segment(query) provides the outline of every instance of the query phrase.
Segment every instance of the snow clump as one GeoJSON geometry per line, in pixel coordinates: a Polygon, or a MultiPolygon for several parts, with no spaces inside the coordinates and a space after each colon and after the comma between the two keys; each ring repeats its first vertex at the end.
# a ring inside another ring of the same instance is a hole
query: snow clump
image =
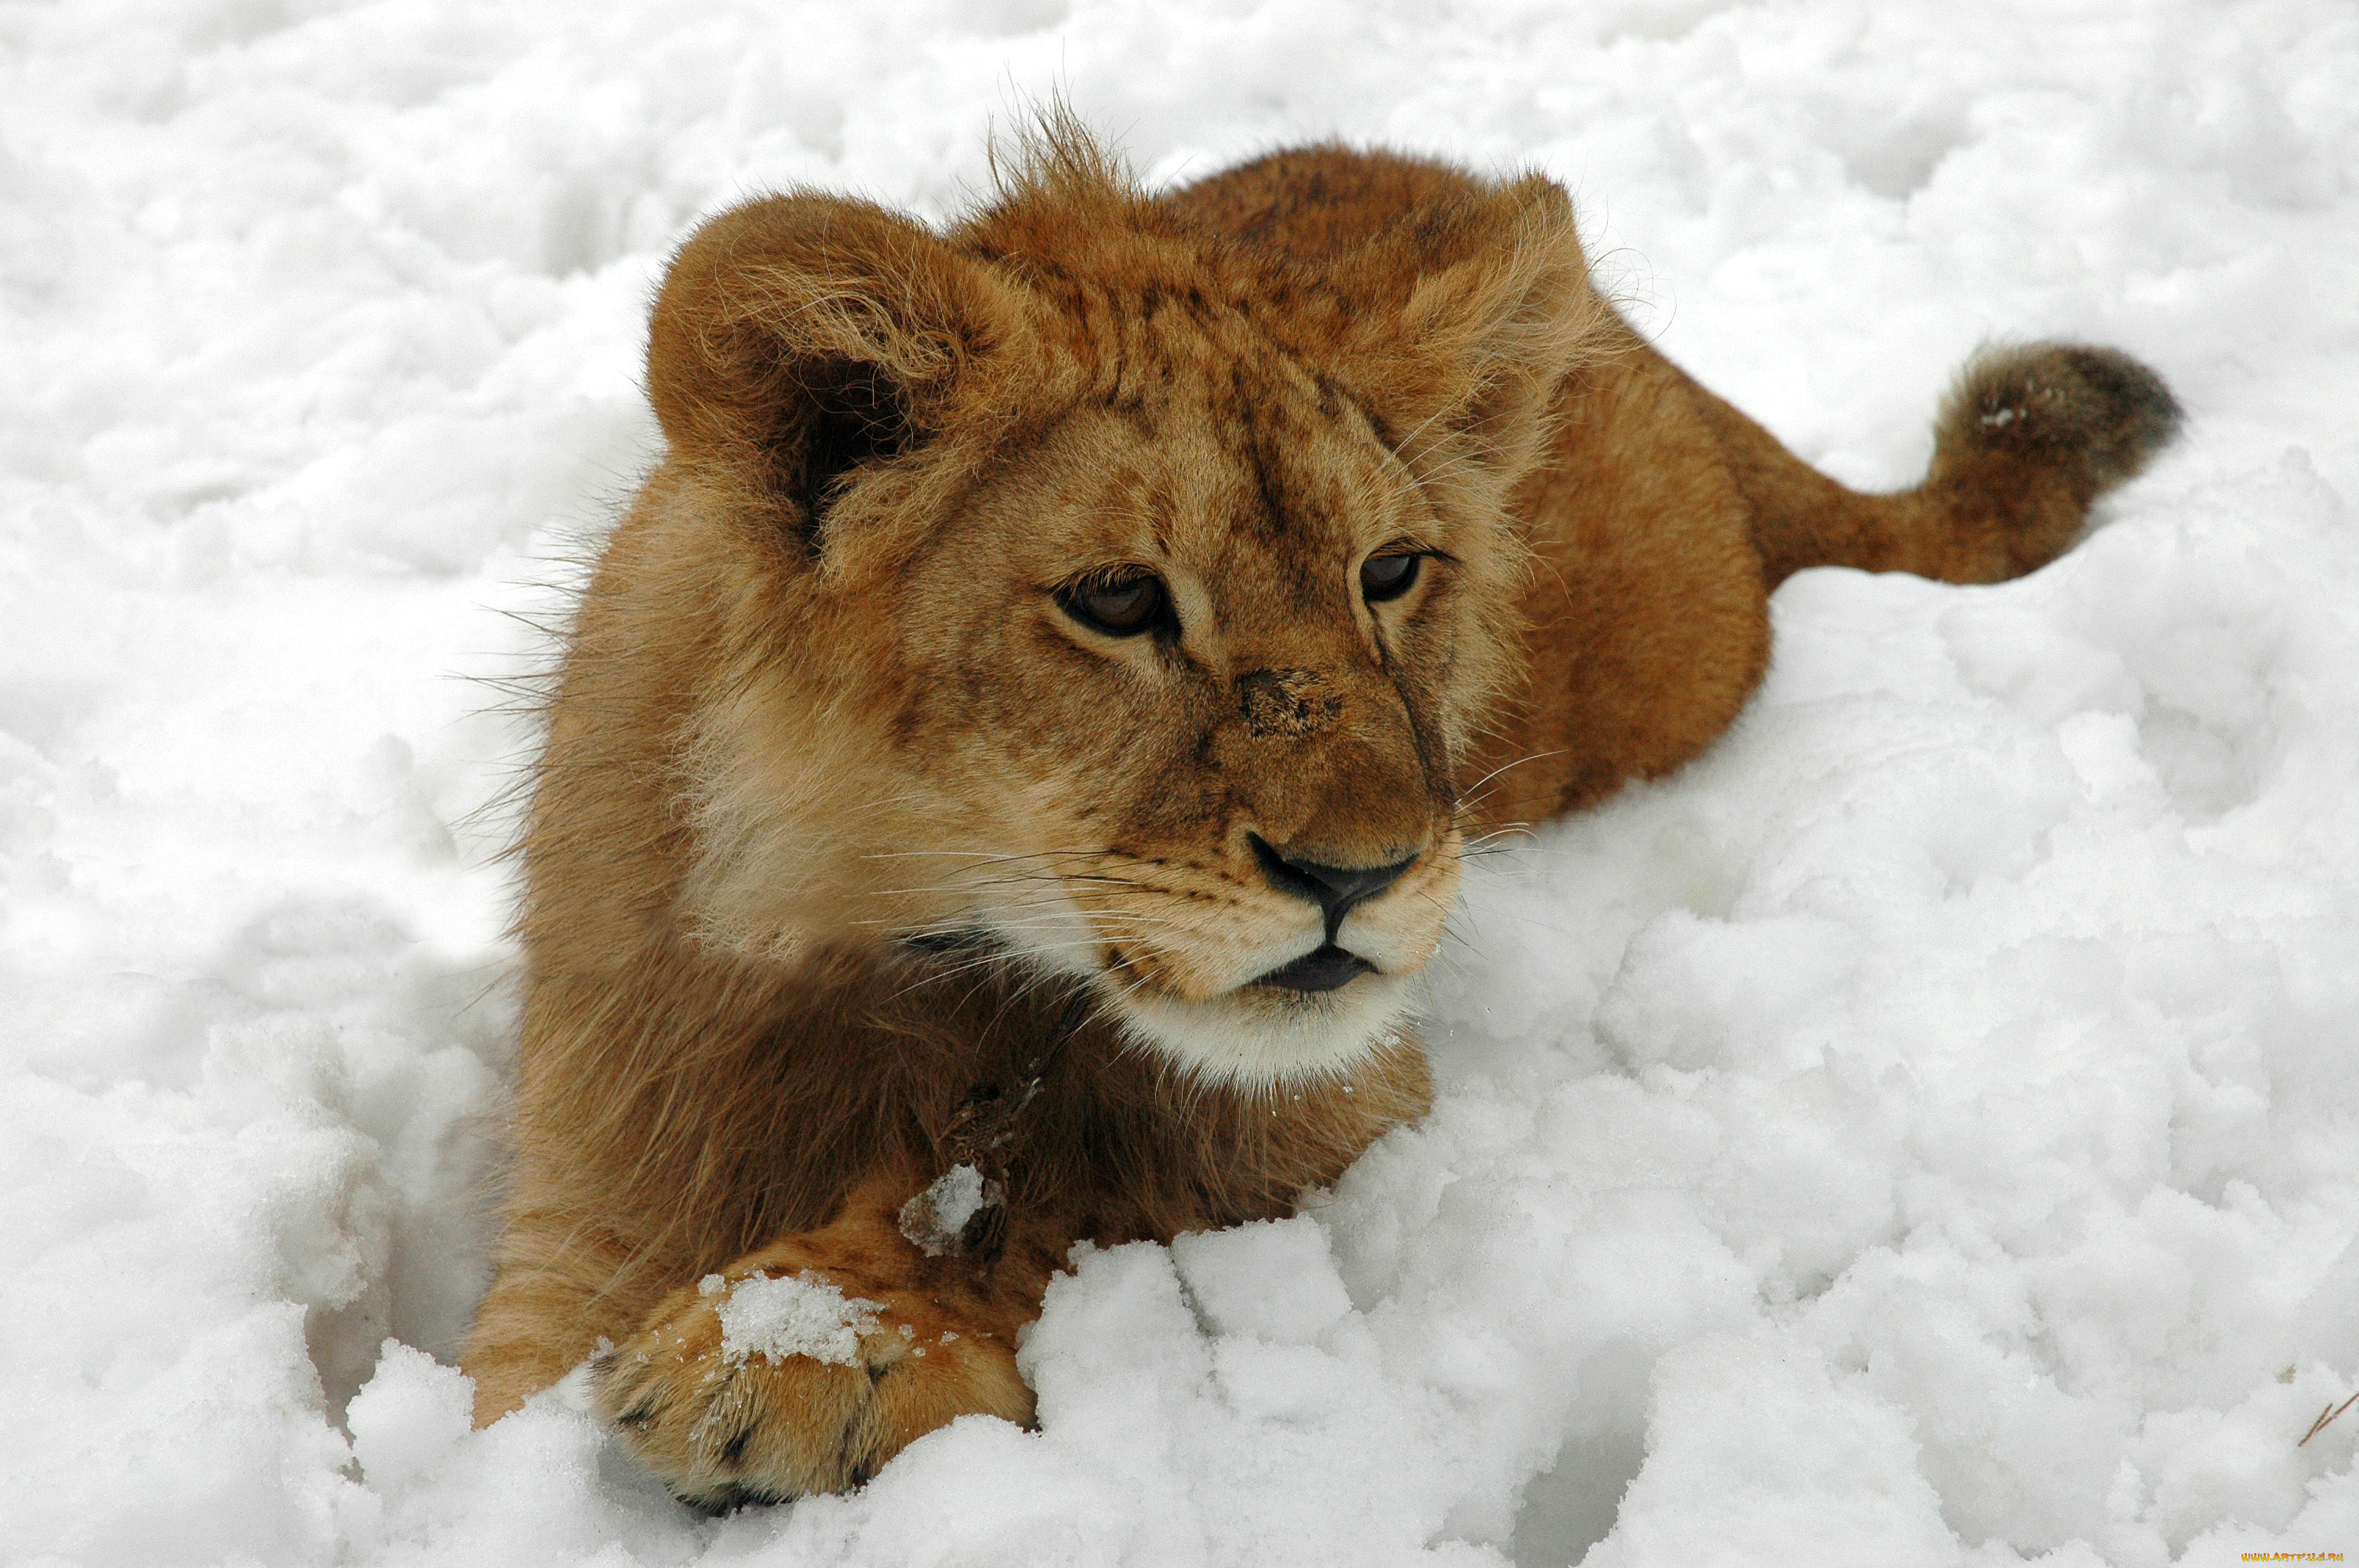
{"type": "Polygon", "coordinates": [[[831,1364],[858,1366],[860,1339],[876,1330],[882,1303],[861,1298],[847,1298],[838,1287],[807,1270],[792,1275],[753,1276],[732,1284],[721,1274],[707,1275],[699,1283],[701,1296],[724,1298],[716,1311],[722,1326],[724,1362],[738,1364],[756,1355],[773,1361],[800,1355],[831,1364]]]}

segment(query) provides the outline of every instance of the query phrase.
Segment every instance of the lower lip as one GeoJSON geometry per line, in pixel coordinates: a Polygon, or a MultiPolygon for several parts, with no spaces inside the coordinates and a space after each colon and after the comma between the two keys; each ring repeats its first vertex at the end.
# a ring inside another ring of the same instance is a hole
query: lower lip
{"type": "Polygon", "coordinates": [[[1307,993],[1332,990],[1344,986],[1361,975],[1375,972],[1374,964],[1331,943],[1256,979],[1251,984],[1307,993]]]}

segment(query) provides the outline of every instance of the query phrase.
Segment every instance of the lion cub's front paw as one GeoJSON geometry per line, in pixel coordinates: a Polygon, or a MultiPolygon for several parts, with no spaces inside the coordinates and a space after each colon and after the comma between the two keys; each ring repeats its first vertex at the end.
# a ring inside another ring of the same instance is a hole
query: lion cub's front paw
{"type": "Polygon", "coordinates": [[[636,1337],[599,1358],[595,1368],[598,1409],[618,1426],[639,1458],[683,1500],[712,1511],[857,1487],[909,1442],[961,1414],[981,1412],[1028,1423],[1034,1399],[1016,1369],[1012,1345],[970,1327],[919,1291],[887,1287],[864,1271],[825,1267],[807,1249],[787,1245],[766,1250],[665,1300],[636,1337]]]}

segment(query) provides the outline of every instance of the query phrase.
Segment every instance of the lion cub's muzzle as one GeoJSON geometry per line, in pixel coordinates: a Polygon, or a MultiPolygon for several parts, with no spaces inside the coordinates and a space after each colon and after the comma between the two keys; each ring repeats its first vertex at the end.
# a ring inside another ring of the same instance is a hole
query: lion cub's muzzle
{"type": "Polygon", "coordinates": [[[1423,833],[1376,838],[1374,853],[1300,838],[1276,841],[1247,829],[1222,859],[1124,855],[1065,883],[1098,935],[1102,994],[1133,1035],[1184,1064],[1233,1082],[1265,1083],[1336,1070],[1390,1038],[1415,1005],[1414,977],[1437,947],[1461,867],[1457,834],[1446,830],[1398,859],[1423,833]],[[1351,865],[1361,853],[1382,864],[1351,865]]]}
{"type": "Polygon", "coordinates": [[[1337,937],[1343,920],[1354,907],[1391,887],[1419,858],[1417,853],[1387,865],[1360,869],[1337,867],[1283,853],[1256,834],[1248,834],[1248,843],[1267,881],[1279,891],[1319,905],[1324,920],[1324,939],[1320,948],[1255,979],[1251,984],[1304,992],[1331,991],[1377,968],[1371,961],[1337,945],[1337,937]]]}

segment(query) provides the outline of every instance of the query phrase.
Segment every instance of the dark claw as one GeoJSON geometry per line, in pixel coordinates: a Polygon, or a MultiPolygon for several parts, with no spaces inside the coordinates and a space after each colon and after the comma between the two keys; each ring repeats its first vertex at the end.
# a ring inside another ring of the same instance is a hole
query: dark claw
{"type": "Polygon", "coordinates": [[[728,1440],[719,1451],[719,1460],[724,1465],[734,1466],[739,1463],[749,1442],[757,1428],[750,1423],[728,1440]]]}
{"type": "Polygon", "coordinates": [[[689,1496],[675,1494],[683,1504],[707,1517],[716,1517],[749,1506],[770,1506],[795,1501],[794,1494],[780,1494],[732,1481],[701,1495],[689,1496]]]}

